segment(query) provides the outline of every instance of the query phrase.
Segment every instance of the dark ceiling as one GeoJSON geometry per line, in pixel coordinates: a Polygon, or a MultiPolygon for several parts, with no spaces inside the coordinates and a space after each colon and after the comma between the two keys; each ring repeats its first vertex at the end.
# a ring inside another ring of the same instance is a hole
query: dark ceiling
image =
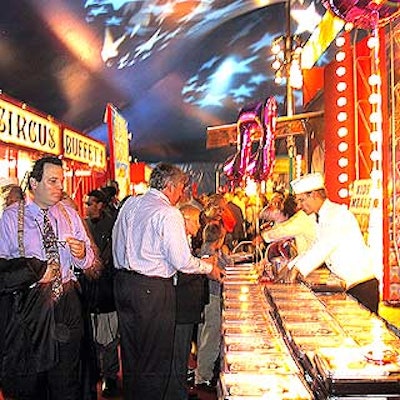
{"type": "MultiPolygon", "coordinates": [[[[209,161],[222,162],[234,149],[206,150],[206,127],[235,122],[240,109],[249,103],[263,100],[272,95],[276,96],[283,114],[285,89],[273,83],[270,48],[273,39],[284,33],[286,28],[285,3],[280,1],[220,0],[136,1],[114,0],[2,0],[0,18],[0,89],[6,94],[54,117],[58,120],[103,141],[107,141],[107,133],[103,118],[107,102],[115,105],[126,119],[133,138],[130,145],[132,158],[152,162],[161,160],[179,162],[209,161]]],[[[324,10],[321,4],[306,0],[293,3],[292,8],[306,9],[312,5],[322,15],[324,10]]],[[[293,19],[291,29],[297,29],[293,19]]]]}

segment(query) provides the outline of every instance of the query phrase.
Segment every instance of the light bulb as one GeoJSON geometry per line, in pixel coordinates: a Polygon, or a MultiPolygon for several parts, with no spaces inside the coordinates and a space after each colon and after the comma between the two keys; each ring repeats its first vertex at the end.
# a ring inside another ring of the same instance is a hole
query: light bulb
{"type": "Polygon", "coordinates": [[[369,85],[372,86],[379,85],[381,84],[381,80],[380,76],[376,74],[373,74],[369,76],[368,81],[369,85]]]}
{"type": "Polygon", "coordinates": [[[382,100],[381,95],[377,93],[372,93],[369,97],[369,103],[372,104],[381,104],[382,100]]]}
{"type": "Polygon", "coordinates": [[[337,100],[337,104],[339,107],[343,107],[343,106],[347,105],[347,98],[343,96],[339,97],[337,100]]]}
{"type": "Polygon", "coordinates": [[[341,51],[337,52],[335,57],[336,61],[340,62],[344,61],[345,57],[346,59],[346,53],[344,51],[341,51]]]}
{"type": "Polygon", "coordinates": [[[339,153],[340,152],[344,152],[348,150],[348,146],[349,147],[347,142],[340,142],[338,146],[339,153]]]}
{"type": "Polygon", "coordinates": [[[345,38],[342,36],[340,36],[336,38],[336,46],[338,47],[342,47],[345,43],[345,38]]]}
{"type": "Polygon", "coordinates": [[[370,157],[371,161],[380,161],[381,159],[381,153],[379,151],[375,150],[374,150],[370,153],[370,157]]]}
{"type": "Polygon", "coordinates": [[[345,75],[346,73],[346,68],[343,66],[339,66],[336,70],[336,75],[339,77],[341,77],[345,75]]]}
{"type": "Polygon", "coordinates": [[[348,158],[344,157],[341,157],[338,161],[338,165],[342,168],[346,167],[348,166],[348,162],[349,162],[348,158]]]}
{"type": "Polygon", "coordinates": [[[347,89],[347,85],[346,82],[340,82],[337,84],[337,88],[338,92],[342,92],[346,90],[347,89]]]}
{"type": "Polygon", "coordinates": [[[370,122],[375,124],[383,122],[382,121],[382,115],[380,111],[375,111],[377,112],[372,112],[369,117],[369,120],[370,122]]]}
{"type": "Polygon", "coordinates": [[[372,131],[370,134],[370,140],[373,142],[378,142],[382,141],[382,131],[378,130],[376,131],[372,131]]]}
{"type": "Polygon", "coordinates": [[[378,47],[379,42],[377,38],[373,36],[372,36],[368,38],[367,43],[368,48],[372,49],[376,47],[377,45],[378,47]]]}
{"type": "Polygon", "coordinates": [[[343,122],[347,120],[348,114],[347,116],[347,112],[339,112],[337,115],[337,119],[339,122],[343,122]]]}
{"type": "Polygon", "coordinates": [[[340,183],[344,183],[348,181],[348,177],[349,178],[347,173],[341,173],[338,177],[338,179],[340,183]]]}
{"type": "Polygon", "coordinates": [[[348,129],[345,127],[340,127],[337,132],[337,135],[341,138],[342,138],[348,135],[348,129]]]}

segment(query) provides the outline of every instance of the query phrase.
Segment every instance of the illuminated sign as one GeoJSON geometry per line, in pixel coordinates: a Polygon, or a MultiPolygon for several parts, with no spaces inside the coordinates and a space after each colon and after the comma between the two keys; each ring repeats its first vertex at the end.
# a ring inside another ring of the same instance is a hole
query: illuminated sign
{"type": "Polygon", "coordinates": [[[321,21],[306,43],[303,48],[301,57],[302,65],[302,69],[310,69],[325,51],[341,30],[345,24],[344,20],[336,16],[328,10],[324,15],[321,21]]]}
{"type": "Polygon", "coordinates": [[[113,178],[118,182],[121,199],[129,193],[130,179],[130,166],[129,143],[129,134],[127,121],[123,118],[115,107],[109,103],[106,108],[105,119],[108,125],[108,134],[110,146],[110,159],[113,170],[113,178]]]}
{"type": "Polygon", "coordinates": [[[63,129],[63,135],[64,157],[87,164],[90,166],[98,167],[104,169],[106,165],[106,149],[105,145],[94,140],[88,137],[68,129],[63,129]]]}
{"type": "Polygon", "coordinates": [[[56,155],[60,154],[61,147],[60,128],[57,124],[32,112],[23,109],[1,99],[0,100],[0,141],[34,149],[42,152],[56,155]]]}

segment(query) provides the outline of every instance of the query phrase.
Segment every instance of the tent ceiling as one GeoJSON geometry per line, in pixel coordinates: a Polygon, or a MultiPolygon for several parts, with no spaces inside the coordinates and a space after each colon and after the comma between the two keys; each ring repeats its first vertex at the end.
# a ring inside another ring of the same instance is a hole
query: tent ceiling
{"type": "MultiPolygon", "coordinates": [[[[63,122],[100,140],[107,141],[106,127],[103,123],[103,116],[107,102],[113,103],[127,120],[132,133],[131,152],[133,158],[146,161],[168,160],[177,162],[200,161],[224,161],[232,149],[206,150],[206,127],[234,123],[239,111],[245,104],[276,95],[283,113],[285,89],[274,85],[270,51],[271,41],[286,31],[285,4],[280,1],[182,0],[178,1],[76,0],[2,0],[0,18],[0,89],[5,93],[63,122]]],[[[307,0],[293,3],[292,8],[306,10],[313,5],[322,15],[324,8],[307,0]]],[[[292,17],[292,30],[296,30],[296,22],[292,17]]]]}

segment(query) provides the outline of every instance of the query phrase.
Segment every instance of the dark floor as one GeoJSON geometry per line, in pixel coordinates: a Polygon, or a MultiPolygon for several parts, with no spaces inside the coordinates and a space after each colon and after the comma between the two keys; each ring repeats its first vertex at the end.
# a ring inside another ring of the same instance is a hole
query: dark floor
{"type": "MultiPolygon", "coordinates": [[[[217,400],[217,396],[216,393],[211,393],[204,391],[193,389],[189,391],[191,396],[188,400],[217,400]]],[[[113,397],[103,397],[101,394],[101,389],[99,384],[98,396],[98,400],[123,400],[123,398],[121,392],[121,388],[119,388],[120,392],[121,393],[117,396],[113,397]]],[[[2,400],[1,395],[0,396],[0,400],[2,400]]]]}

